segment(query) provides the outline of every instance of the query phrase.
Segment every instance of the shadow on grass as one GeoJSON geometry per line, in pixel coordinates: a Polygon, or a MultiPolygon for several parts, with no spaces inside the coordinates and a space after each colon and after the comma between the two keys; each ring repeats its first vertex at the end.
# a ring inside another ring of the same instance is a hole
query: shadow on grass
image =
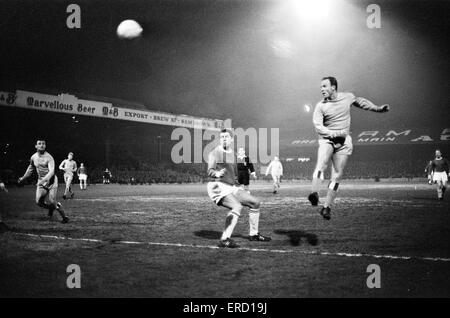
{"type": "Polygon", "coordinates": [[[299,246],[301,243],[302,239],[306,239],[306,240],[309,245],[316,246],[318,243],[318,238],[316,234],[309,233],[299,230],[288,230],[278,229],[273,232],[276,234],[282,235],[286,235],[289,239],[290,244],[294,246],[299,246]]]}
{"type": "MultiPolygon", "coordinates": [[[[194,232],[194,235],[204,238],[214,240],[218,240],[221,238],[222,232],[209,230],[200,230],[194,232]]],[[[237,233],[232,235],[233,239],[234,237],[243,238],[248,238],[248,236],[244,236],[241,234],[237,233]]]]}

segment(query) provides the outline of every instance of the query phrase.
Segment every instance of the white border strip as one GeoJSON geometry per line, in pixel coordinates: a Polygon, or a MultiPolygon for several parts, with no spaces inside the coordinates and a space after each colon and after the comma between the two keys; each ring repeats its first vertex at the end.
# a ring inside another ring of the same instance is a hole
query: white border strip
{"type": "MultiPolygon", "coordinates": [[[[436,257],[405,256],[358,253],[330,252],[310,251],[288,250],[241,247],[234,250],[240,250],[256,252],[283,253],[296,253],[310,255],[335,256],[348,257],[366,257],[382,259],[403,260],[415,260],[441,262],[450,262],[450,258],[436,257]]],[[[103,243],[127,244],[132,245],[144,245],[157,246],[178,247],[199,248],[208,249],[223,249],[217,246],[174,243],[156,242],[123,241],[122,240],[112,241],[84,238],[74,238],[51,235],[42,235],[27,233],[12,232],[13,234],[37,238],[42,238],[62,240],[80,241],[84,242],[103,243]]]]}

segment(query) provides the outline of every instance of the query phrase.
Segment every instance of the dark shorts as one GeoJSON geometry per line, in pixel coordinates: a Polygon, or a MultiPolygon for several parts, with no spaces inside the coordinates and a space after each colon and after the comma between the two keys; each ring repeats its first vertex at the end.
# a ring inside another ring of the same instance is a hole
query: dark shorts
{"type": "Polygon", "coordinates": [[[242,185],[249,185],[249,174],[248,172],[246,173],[238,173],[238,183],[242,185]]]}

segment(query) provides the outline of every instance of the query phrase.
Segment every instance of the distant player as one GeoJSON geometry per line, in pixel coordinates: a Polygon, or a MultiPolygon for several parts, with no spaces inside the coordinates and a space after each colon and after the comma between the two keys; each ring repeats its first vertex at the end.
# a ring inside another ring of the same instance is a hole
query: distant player
{"type": "Polygon", "coordinates": [[[103,173],[103,184],[110,184],[110,183],[112,176],[111,172],[110,172],[107,167],[103,173]]]}
{"type": "MultiPolygon", "coordinates": [[[[0,215],[0,234],[5,232],[9,230],[9,227],[3,222],[1,212],[0,215]]],[[[4,191],[4,192],[8,193],[8,191],[5,185],[1,179],[0,180],[0,191],[4,191]]]]}
{"type": "Polygon", "coordinates": [[[432,169],[432,161],[429,161],[429,162],[425,168],[425,172],[427,175],[428,182],[430,185],[434,182],[432,180],[433,178],[432,171],[431,167],[432,169]]]}
{"type": "Polygon", "coordinates": [[[75,161],[73,159],[73,153],[69,151],[68,158],[64,160],[63,160],[59,166],[59,169],[64,171],[65,191],[63,197],[63,199],[67,199],[67,195],[70,194],[70,198],[73,199],[74,195],[74,193],[72,190],[71,185],[73,180],[73,176],[74,174],[77,170],[77,165],[75,161]]]}
{"type": "Polygon", "coordinates": [[[84,163],[81,163],[79,169],[78,167],[77,174],[79,179],[80,185],[80,189],[82,190],[86,190],[87,184],[87,170],[84,165],[84,163]]]}
{"type": "Polygon", "coordinates": [[[255,179],[257,178],[255,170],[253,164],[250,160],[250,159],[245,153],[245,152],[244,148],[239,148],[238,150],[237,159],[238,181],[238,182],[245,191],[249,192],[249,188],[250,174],[255,179]]]}
{"type": "Polygon", "coordinates": [[[319,144],[316,168],[313,174],[312,191],[308,198],[312,205],[315,206],[319,203],[319,197],[318,192],[324,172],[330,160],[332,161],[332,173],[325,202],[320,212],[323,217],[328,220],[331,218],[331,207],[337,194],[340,180],[342,177],[347,161],[353,150],[352,140],[350,136],[350,124],[351,120],[350,113],[351,106],[376,112],[385,112],[389,111],[389,105],[377,106],[365,98],[357,97],[351,93],[338,93],[338,84],[336,78],[332,77],[324,77],[321,82],[321,91],[323,99],[316,105],[313,116],[313,123],[319,136],[319,144]]]}
{"type": "Polygon", "coordinates": [[[39,139],[36,143],[35,147],[37,152],[31,156],[30,163],[24,175],[18,179],[19,184],[22,184],[26,179],[32,175],[33,170],[36,170],[38,178],[36,193],[36,204],[40,207],[47,209],[49,217],[52,217],[55,209],[58,211],[62,218],[62,223],[67,223],[69,219],[66,215],[60,202],[56,202],[58,185],[58,180],[55,171],[55,163],[53,158],[46,150],[46,145],[45,140],[39,139]],[[45,202],[47,198],[49,202],[45,202]]]}
{"type": "Polygon", "coordinates": [[[219,243],[219,247],[232,248],[240,247],[230,238],[232,234],[244,205],[250,208],[249,217],[250,234],[249,241],[260,241],[267,242],[272,238],[261,235],[258,230],[259,226],[260,208],[260,201],[239,187],[236,181],[236,160],[234,152],[231,146],[232,142],[232,135],[228,130],[224,129],[220,133],[220,144],[209,153],[208,162],[208,176],[211,178],[207,185],[208,196],[218,205],[222,206],[230,210],[226,218],[225,229],[222,235],[219,243]]]}
{"type": "Polygon", "coordinates": [[[283,174],[283,167],[278,157],[276,155],[273,160],[270,163],[266,171],[265,175],[268,176],[268,174],[271,174],[273,181],[273,193],[276,194],[280,188],[280,183],[281,177],[283,174]]]}
{"type": "Polygon", "coordinates": [[[435,159],[431,163],[431,169],[433,177],[433,181],[437,186],[438,200],[443,200],[444,195],[446,190],[449,172],[449,168],[450,166],[448,160],[442,157],[441,151],[438,148],[435,152],[435,159]]]}

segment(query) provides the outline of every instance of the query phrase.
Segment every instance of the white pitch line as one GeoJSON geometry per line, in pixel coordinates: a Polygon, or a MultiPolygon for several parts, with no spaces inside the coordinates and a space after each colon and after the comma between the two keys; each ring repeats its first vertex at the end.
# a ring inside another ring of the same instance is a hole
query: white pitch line
{"type": "MultiPolygon", "coordinates": [[[[240,250],[256,252],[283,253],[296,253],[310,255],[335,256],[348,257],[363,257],[387,259],[398,260],[416,260],[440,262],[450,262],[450,258],[436,257],[405,256],[391,255],[384,255],[360,253],[330,252],[310,251],[287,250],[260,248],[254,248],[240,247],[235,250],[240,250]]],[[[198,248],[209,249],[223,249],[217,246],[175,243],[157,242],[148,242],[112,240],[113,241],[108,241],[96,239],[82,238],[74,238],[51,235],[42,235],[27,233],[21,233],[13,232],[13,234],[38,238],[44,238],[62,240],[79,241],[99,243],[109,243],[135,245],[145,245],[158,246],[179,247],[198,248]]]]}

